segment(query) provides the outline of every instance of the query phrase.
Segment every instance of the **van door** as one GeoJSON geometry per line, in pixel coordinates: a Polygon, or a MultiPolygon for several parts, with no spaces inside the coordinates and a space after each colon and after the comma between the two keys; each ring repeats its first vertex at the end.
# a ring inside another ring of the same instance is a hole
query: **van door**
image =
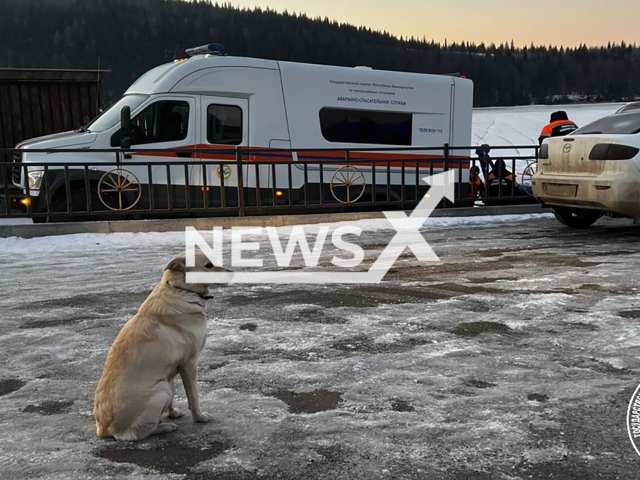
{"type": "MultiPolygon", "coordinates": [[[[207,206],[217,207],[221,205],[221,186],[224,185],[226,206],[237,206],[237,190],[238,182],[235,147],[249,147],[249,103],[247,99],[242,99],[207,96],[200,96],[200,141],[199,148],[209,151],[198,154],[198,159],[205,161],[210,160],[225,160],[229,163],[213,165],[196,169],[194,173],[194,184],[200,186],[200,190],[207,191],[207,206]]],[[[255,177],[248,165],[243,170],[244,186],[255,184],[255,177]]],[[[247,151],[244,161],[249,160],[247,151]]],[[[202,206],[202,200],[197,203],[202,206]]]]}
{"type": "MultiPolygon", "coordinates": [[[[133,129],[132,136],[132,149],[138,148],[146,150],[165,149],[195,148],[198,130],[197,97],[178,95],[157,97],[132,118],[133,129]]],[[[142,205],[148,206],[150,197],[146,186],[153,187],[153,208],[185,208],[187,196],[185,179],[190,175],[188,166],[174,164],[181,161],[191,161],[194,155],[189,152],[160,152],[134,152],[129,159],[123,159],[124,162],[134,163],[167,162],[175,165],[159,165],[134,167],[130,168],[140,180],[143,185],[142,205]],[[148,180],[150,170],[153,179],[148,180]]],[[[112,144],[120,139],[121,135],[119,129],[112,137],[112,144]]]]}

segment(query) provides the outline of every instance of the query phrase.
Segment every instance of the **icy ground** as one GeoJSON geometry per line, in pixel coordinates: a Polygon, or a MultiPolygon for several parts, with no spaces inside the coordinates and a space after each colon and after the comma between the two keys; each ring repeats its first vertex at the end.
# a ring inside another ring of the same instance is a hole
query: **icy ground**
{"type": "MultiPolygon", "coordinates": [[[[624,104],[610,104],[558,105],[542,105],[475,109],[473,113],[472,145],[480,145],[485,143],[498,146],[520,146],[537,145],[541,129],[549,122],[551,113],[558,110],[565,110],[570,118],[580,127],[613,113],[624,104]]],[[[531,155],[529,150],[508,149],[501,151],[505,156],[520,155],[531,155]]]]}
{"type": "MultiPolygon", "coordinates": [[[[208,305],[208,339],[199,366],[200,403],[215,419],[209,424],[191,425],[188,416],[178,420],[179,431],[133,444],[96,439],[91,411],[93,395],[108,348],[124,322],[132,316],[159,277],[164,263],[182,247],[183,234],[82,235],[26,240],[0,238],[0,479],[87,479],[357,479],[626,479],[637,478],[638,461],[624,429],[628,402],[640,379],[640,275],[640,228],[606,220],[590,231],[567,230],[549,216],[433,220],[423,231],[443,263],[422,265],[407,251],[379,285],[267,286],[232,285],[215,287],[208,305]]],[[[361,222],[368,263],[382,250],[393,233],[379,222],[361,222]]],[[[177,406],[186,409],[185,395],[179,383],[177,406]]],[[[290,268],[303,268],[298,255],[290,268]]],[[[335,253],[326,249],[321,265],[335,253]]]]}
{"type": "MultiPolygon", "coordinates": [[[[580,127],[613,113],[624,104],[610,104],[560,105],[542,105],[475,109],[473,113],[472,142],[473,146],[485,144],[504,147],[530,146],[537,145],[541,129],[549,122],[551,113],[558,110],[565,110],[569,117],[580,127]]],[[[531,157],[535,155],[534,149],[520,148],[510,148],[498,149],[494,148],[489,154],[493,157],[501,157],[505,159],[507,168],[511,170],[515,167],[518,182],[528,183],[528,177],[524,178],[520,176],[532,160],[517,160],[513,164],[511,159],[517,157],[531,157]]]]}

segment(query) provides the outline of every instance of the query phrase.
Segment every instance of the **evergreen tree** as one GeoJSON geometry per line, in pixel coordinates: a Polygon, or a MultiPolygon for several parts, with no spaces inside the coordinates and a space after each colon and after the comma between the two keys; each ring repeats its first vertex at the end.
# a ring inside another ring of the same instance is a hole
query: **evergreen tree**
{"type": "Polygon", "coordinates": [[[517,49],[513,41],[487,45],[467,42],[442,44],[426,39],[395,37],[387,32],[377,32],[365,27],[356,27],[324,18],[311,19],[296,12],[279,14],[270,9],[238,9],[227,3],[212,3],[206,0],[0,0],[0,68],[59,68],[95,69],[98,65],[111,71],[103,77],[102,102],[104,107],[116,100],[137,77],[155,66],[183,57],[185,48],[212,42],[224,43],[232,55],[347,66],[366,65],[379,69],[432,73],[460,73],[475,81],[475,106],[509,105],[563,101],[631,100],[640,96],[640,49],[635,45],[609,43],[606,47],[588,47],[584,44],[574,48],[532,45],[517,49]]]}

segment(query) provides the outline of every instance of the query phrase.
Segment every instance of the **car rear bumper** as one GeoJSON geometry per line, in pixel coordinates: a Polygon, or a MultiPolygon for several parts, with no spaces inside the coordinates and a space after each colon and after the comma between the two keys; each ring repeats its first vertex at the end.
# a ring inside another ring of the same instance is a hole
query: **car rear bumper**
{"type": "Polygon", "coordinates": [[[616,172],[590,177],[580,176],[539,174],[535,175],[532,182],[534,195],[543,205],[594,209],[617,214],[633,218],[640,217],[640,179],[636,171],[636,176],[626,176],[616,172]]]}

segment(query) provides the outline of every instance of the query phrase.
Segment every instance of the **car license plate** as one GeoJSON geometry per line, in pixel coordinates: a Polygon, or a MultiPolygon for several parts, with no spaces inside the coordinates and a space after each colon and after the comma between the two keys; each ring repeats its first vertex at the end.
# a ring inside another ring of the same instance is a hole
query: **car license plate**
{"type": "Polygon", "coordinates": [[[546,183],[544,186],[546,194],[555,196],[572,197],[576,197],[577,193],[577,185],[565,184],[558,184],[546,183]]]}

